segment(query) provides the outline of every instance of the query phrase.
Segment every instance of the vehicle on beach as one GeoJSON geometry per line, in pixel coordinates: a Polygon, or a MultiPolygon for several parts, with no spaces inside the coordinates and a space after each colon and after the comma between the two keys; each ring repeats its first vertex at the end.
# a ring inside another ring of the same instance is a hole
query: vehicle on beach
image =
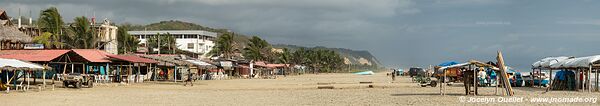
{"type": "Polygon", "coordinates": [[[409,69],[408,73],[410,77],[414,77],[420,75],[426,75],[425,69],[424,71],[422,68],[418,67],[413,67],[409,69]]]}
{"type": "Polygon", "coordinates": [[[419,83],[421,87],[432,86],[430,87],[435,87],[437,86],[437,82],[436,80],[432,80],[430,75],[428,75],[426,71],[421,68],[417,67],[414,67],[409,69],[409,74],[411,77],[413,82],[417,82],[419,83]]]}
{"type": "Polygon", "coordinates": [[[69,85],[71,85],[75,88],[82,88],[83,84],[84,85],[89,88],[92,88],[93,86],[94,81],[94,76],[89,74],[72,73],[65,76],[64,77],[63,83],[64,87],[69,87],[69,85]]]}

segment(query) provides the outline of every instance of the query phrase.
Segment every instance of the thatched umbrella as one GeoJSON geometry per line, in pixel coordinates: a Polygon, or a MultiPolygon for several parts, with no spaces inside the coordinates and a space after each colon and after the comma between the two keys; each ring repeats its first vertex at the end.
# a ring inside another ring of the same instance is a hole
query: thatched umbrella
{"type": "Polygon", "coordinates": [[[24,33],[18,30],[16,27],[12,26],[4,26],[0,25],[0,41],[8,41],[15,42],[28,43],[32,42],[32,37],[31,37],[24,33]]]}

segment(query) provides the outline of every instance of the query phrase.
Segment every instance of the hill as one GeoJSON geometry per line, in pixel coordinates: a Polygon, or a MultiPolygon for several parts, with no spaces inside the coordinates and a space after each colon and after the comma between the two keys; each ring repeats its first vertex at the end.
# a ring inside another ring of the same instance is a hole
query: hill
{"type": "MultiPolygon", "coordinates": [[[[311,47],[313,48],[316,48],[332,50],[338,53],[345,59],[345,63],[349,64],[360,65],[376,66],[380,66],[382,65],[375,56],[374,56],[368,51],[354,50],[343,48],[330,48],[319,46],[315,47],[311,47]]],[[[305,47],[294,45],[278,44],[274,44],[273,47],[276,48],[287,48],[292,51],[294,51],[300,48],[311,48],[309,47],[305,47]]]]}
{"type": "MultiPolygon", "coordinates": [[[[230,30],[224,29],[220,29],[212,28],[192,23],[173,20],[168,21],[162,21],[157,23],[153,23],[146,25],[137,25],[125,24],[123,25],[129,27],[129,30],[133,30],[140,31],[145,29],[150,30],[202,30],[214,32],[219,33],[219,34],[226,33],[230,30]]],[[[330,48],[318,46],[316,48],[320,48],[332,50],[337,52],[344,57],[346,63],[351,64],[360,65],[377,66],[381,66],[381,64],[370,52],[366,51],[361,51],[353,50],[342,48],[330,48]]],[[[236,42],[236,48],[240,49],[244,48],[249,41],[249,37],[243,34],[236,33],[234,37],[234,42],[236,42]]],[[[301,47],[302,46],[290,45],[281,44],[277,44],[272,46],[275,48],[287,48],[293,51],[301,47]]]]}

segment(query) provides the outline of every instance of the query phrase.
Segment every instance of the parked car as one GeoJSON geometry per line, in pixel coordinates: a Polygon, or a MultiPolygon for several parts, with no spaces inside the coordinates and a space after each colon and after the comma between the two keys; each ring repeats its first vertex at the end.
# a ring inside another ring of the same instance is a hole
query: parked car
{"type": "Polygon", "coordinates": [[[413,67],[411,68],[410,68],[408,73],[410,77],[412,77],[420,75],[425,76],[426,74],[426,72],[421,68],[417,67],[413,67]]]}

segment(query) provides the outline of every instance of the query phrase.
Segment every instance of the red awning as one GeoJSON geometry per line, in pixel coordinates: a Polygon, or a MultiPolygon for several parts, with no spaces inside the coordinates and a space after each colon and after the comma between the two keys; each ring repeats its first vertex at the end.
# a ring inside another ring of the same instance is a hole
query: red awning
{"type": "Polygon", "coordinates": [[[25,61],[36,62],[48,62],[61,56],[65,54],[71,50],[0,50],[0,58],[12,59],[16,59],[25,61]]]}
{"type": "Polygon", "coordinates": [[[138,56],[130,55],[107,55],[108,57],[124,61],[136,63],[157,63],[159,62],[151,59],[143,58],[138,56]]]}
{"type": "Polygon", "coordinates": [[[85,59],[91,62],[96,62],[101,63],[110,62],[112,61],[108,60],[108,56],[106,55],[110,55],[110,54],[104,51],[95,49],[72,49],[75,53],[81,56],[85,59]]]}

